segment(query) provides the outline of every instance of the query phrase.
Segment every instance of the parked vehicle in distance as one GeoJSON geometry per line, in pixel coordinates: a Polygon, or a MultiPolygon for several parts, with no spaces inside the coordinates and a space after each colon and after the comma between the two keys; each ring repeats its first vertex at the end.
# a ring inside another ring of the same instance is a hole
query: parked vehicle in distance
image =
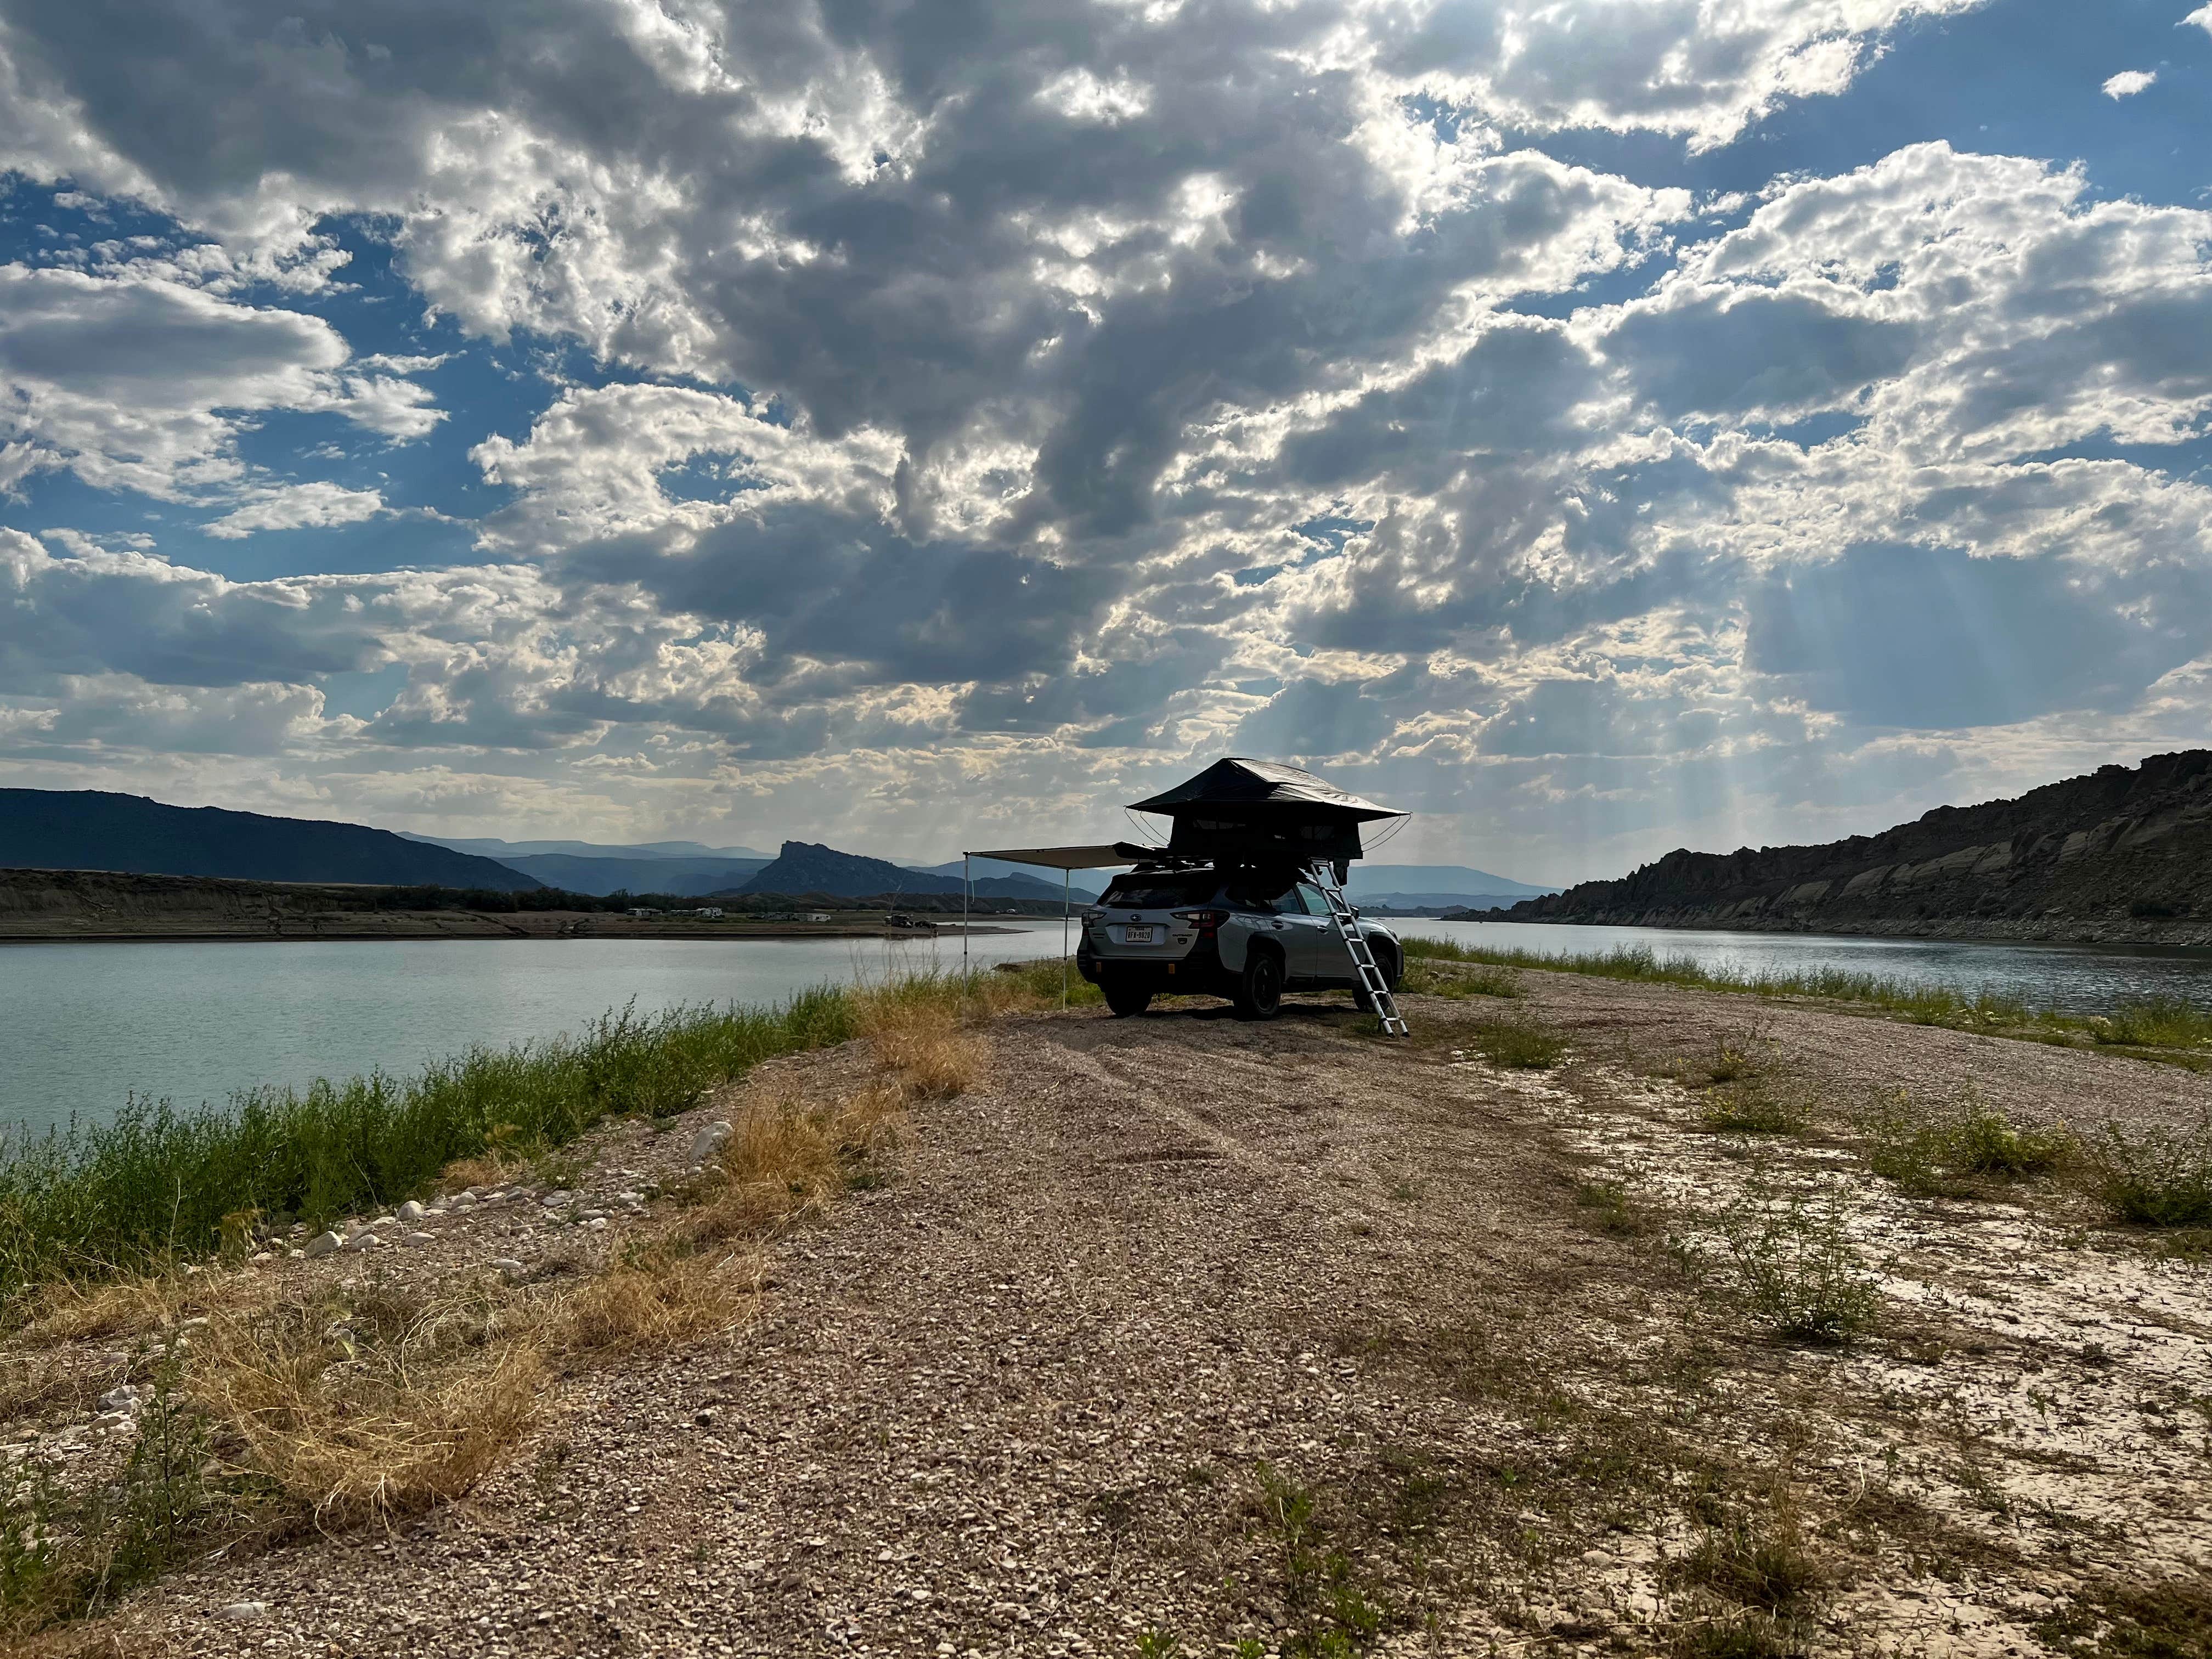
{"type": "MultiPolygon", "coordinates": [[[[1219,995],[1230,999],[1243,1018],[1273,1018],[1285,991],[1352,988],[1364,1008],[1369,1000],[1322,890],[1304,874],[1241,867],[1139,868],[1115,878],[1096,906],[1085,910],[1076,963],[1082,976],[1100,987],[1113,1013],[1127,1017],[1143,1012],[1154,996],[1171,993],[1219,995]]],[[[1351,924],[1365,938],[1388,985],[1394,992],[1402,974],[1403,950],[1394,931],[1363,918],[1351,924]]]]}

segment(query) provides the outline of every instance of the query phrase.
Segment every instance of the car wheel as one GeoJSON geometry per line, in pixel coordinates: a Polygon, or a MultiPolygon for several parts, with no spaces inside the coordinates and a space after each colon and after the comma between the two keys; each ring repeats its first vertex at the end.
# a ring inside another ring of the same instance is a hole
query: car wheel
{"type": "Polygon", "coordinates": [[[1248,948],[1246,963],[1233,999],[1239,1017],[1253,1020],[1271,1019],[1279,1012],[1285,981],[1283,959],[1271,950],[1257,945],[1248,948]]]}
{"type": "MultiPolygon", "coordinates": [[[[1374,951],[1377,967],[1382,975],[1387,988],[1395,994],[1402,979],[1402,964],[1397,954],[1385,948],[1376,948],[1374,951]]],[[[1363,1012],[1373,1012],[1373,1000],[1363,987],[1355,985],[1354,1001],[1357,1007],[1363,1012]]]]}
{"type": "Polygon", "coordinates": [[[1111,1012],[1117,1017],[1133,1017],[1146,1012],[1154,994],[1151,989],[1132,985],[1110,983],[1103,988],[1105,1000],[1111,1012]]]}

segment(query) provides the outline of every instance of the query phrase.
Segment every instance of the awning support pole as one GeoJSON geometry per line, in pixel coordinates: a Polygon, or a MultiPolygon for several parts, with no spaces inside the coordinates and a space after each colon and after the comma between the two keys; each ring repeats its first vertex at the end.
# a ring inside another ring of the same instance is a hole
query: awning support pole
{"type": "Polygon", "coordinates": [[[1068,928],[1072,886],[1072,869],[1064,869],[1062,1011],[1066,1011],[1069,993],[1068,968],[1068,928]]]}
{"type": "Polygon", "coordinates": [[[970,976],[969,957],[969,902],[972,890],[972,858],[963,850],[963,978],[964,985],[970,976]]]}

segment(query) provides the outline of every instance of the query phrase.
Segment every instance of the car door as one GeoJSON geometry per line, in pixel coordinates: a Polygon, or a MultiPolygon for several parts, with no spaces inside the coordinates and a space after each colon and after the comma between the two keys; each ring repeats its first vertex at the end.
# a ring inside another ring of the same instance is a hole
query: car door
{"type": "Polygon", "coordinates": [[[1325,896],[1312,883],[1300,882],[1294,890],[1297,904],[1304,913],[1306,961],[1300,971],[1307,977],[1332,982],[1350,983],[1356,980],[1356,970],[1330,912],[1325,896]]]}

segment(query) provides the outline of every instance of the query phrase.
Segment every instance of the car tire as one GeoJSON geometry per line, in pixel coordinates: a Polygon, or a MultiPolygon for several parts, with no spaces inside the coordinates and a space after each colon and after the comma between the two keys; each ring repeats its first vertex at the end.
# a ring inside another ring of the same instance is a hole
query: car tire
{"type": "Polygon", "coordinates": [[[1141,1014],[1147,1009],[1154,994],[1151,989],[1138,986],[1109,982],[1103,988],[1105,1000],[1111,1012],[1115,1017],[1127,1018],[1141,1014]]]}
{"type": "MultiPolygon", "coordinates": [[[[1398,953],[1385,947],[1380,948],[1371,946],[1378,969],[1382,971],[1387,988],[1395,994],[1402,979],[1402,962],[1398,953]]],[[[1374,1012],[1373,1000],[1364,988],[1354,985],[1354,1003],[1361,1012],[1374,1012]]]]}
{"type": "Polygon", "coordinates": [[[1282,957],[1268,947],[1255,945],[1248,947],[1245,965],[1232,998],[1238,1017],[1249,1020],[1263,1020],[1273,1018],[1279,1012],[1285,979],[1282,957]]]}

